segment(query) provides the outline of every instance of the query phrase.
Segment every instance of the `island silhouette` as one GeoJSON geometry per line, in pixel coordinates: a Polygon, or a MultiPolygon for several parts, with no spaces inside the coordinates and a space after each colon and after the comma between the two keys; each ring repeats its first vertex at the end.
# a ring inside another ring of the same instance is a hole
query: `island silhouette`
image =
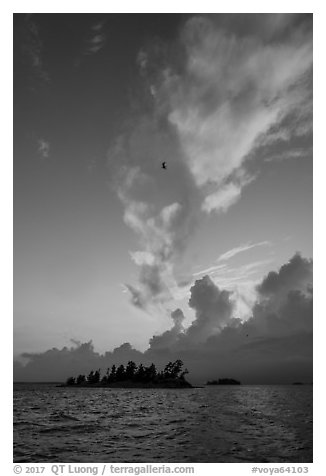
{"type": "Polygon", "coordinates": [[[221,378],[217,380],[215,380],[207,381],[206,385],[241,385],[241,382],[232,378],[221,378]]]}
{"type": "Polygon", "coordinates": [[[87,376],[81,374],[76,377],[70,377],[60,386],[69,387],[101,387],[124,388],[194,388],[185,378],[185,374],[189,373],[187,369],[183,370],[183,361],[179,359],[174,362],[169,362],[162,371],[158,371],[153,363],[147,367],[141,363],[138,367],[134,361],[129,361],[126,366],[122,365],[116,366],[115,364],[108,368],[105,374],[101,376],[101,368],[95,371],[91,370],[87,376]]]}

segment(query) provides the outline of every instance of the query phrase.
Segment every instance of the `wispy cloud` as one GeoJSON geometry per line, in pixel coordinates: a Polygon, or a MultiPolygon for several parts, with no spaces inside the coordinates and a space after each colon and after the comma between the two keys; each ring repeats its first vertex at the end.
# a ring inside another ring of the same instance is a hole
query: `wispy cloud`
{"type": "Polygon", "coordinates": [[[220,284],[227,288],[229,288],[230,283],[239,281],[244,282],[250,278],[251,280],[253,275],[259,273],[258,277],[261,278],[261,269],[265,266],[271,264],[273,260],[271,259],[266,259],[262,260],[259,260],[236,267],[230,267],[226,269],[225,274],[220,275],[215,279],[218,279],[220,284]]]}
{"type": "Polygon", "coordinates": [[[106,23],[106,19],[103,20],[96,23],[91,26],[91,29],[96,32],[101,31],[103,30],[103,26],[104,27],[106,23]]]}
{"type": "Polygon", "coordinates": [[[50,153],[50,144],[49,142],[42,138],[40,138],[37,143],[38,145],[38,151],[41,157],[44,159],[48,158],[50,153]]]}
{"type": "Polygon", "coordinates": [[[296,149],[292,149],[283,151],[276,154],[268,155],[264,159],[266,162],[279,161],[287,160],[292,159],[299,159],[307,157],[312,155],[312,148],[300,148],[296,149]]]}
{"type": "Polygon", "coordinates": [[[193,276],[199,276],[205,274],[209,275],[214,273],[218,271],[226,268],[226,264],[220,264],[222,265],[217,265],[209,267],[197,272],[193,273],[193,276]]]}
{"type": "Polygon", "coordinates": [[[50,83],[50,76],[44,65],[43,56],[44,49],[43,42],[40,36],[38,26],[35,20],[35,16],[33,14],[29,14],[25,16],[23,36],[22,37],[22,50],[30,65],[32,73],[31,81],[33,89],[35,85],[35,81],[40,81],[44,83],[50,83]]]}
{"type": "Polygon", "coordinates": [[[95,24],[91,26],[91,33],[89,37],[86,41],[86,45],[84,51],[84,55],[92,55],[98,53],[104,46],[106,42],[106,36],[104,32],[105,21],[103,21],[95,24]]]}
{"type": "Polygon", "coordinates": [[[249,243],[243,244],[228,251],[224,253],[218,257],[217,261],[224,261],[228,260],[232,258],[238,254],[260,246],[271,246],[271,242],[267,241],[262,241],[264,242],[254,243],[249,243]]]}
{"type": "Polygon", "coordinates": [[[226,212],[228,208],[238,200],[241,194],[241,186],[234,183],[224,185],[213,193],[206,196],[202,206],[203,210],[209,213],[213,210],[220,212],[226,212]]]}
{"type": "Polygon", "coordinates": [[[272,263],[273,259],[266,259],[264,260],[259,260],[236,267],[227,267],[217,272],[210,275],[213,282],[218,286],[232,292],[231,297],[234,304],[235,314],[238,317],[242,319],[246,319],[251,316],[252,308],[257,296],[256,286],[260,281],[266,267],[272,263]]]}
{"type": "Polygon", "coordinates": [[[194,205],[196,198],[196,190],[182,162],[173,138],[168,130],[162,129],[155,117],[142,116],[132,123],[132,127],[120,135],[109,150],[109,162],[111,169],[111,175],[116,180],[112,183],[124,207],[124,221],[139,237],[140,249],[130,252],[131,259],[139,269],[138,284],[127,287],[130,293],[132,302],[138,307],[142,307],[148,311],[153,304],[157,315],[157,308],[171,300],[179,298],[180,292],[174,272],[176,263],[186,245],[198,204],[194,205]],[[170,156],[174,162],[172,176],[168,167],[165,177],[161,170],[161,160],[170,156]],[[162,179],[169,180],[169,186],[162,186],[162,179]],[[157,200],[158,189],[162,200],[157,200]]]}
{"type": "Polygon", "coordinates": [[[89,26],[87,31],[84,37],[82,47],[79,55],[75,58],[74,62],[74,66],[78,68],[82,64],[86,57],[92,56],[96,54],[101,51],[104,47],[106,43],[107,37],[105,31],[105,27],[107,20],[105,19],[89,26]]]}
{"type": "Polygon", "coordinates": [[[100,51],[103,47],[105,43],[105,35],[101,34],[100,35],[96,35],[88,41],[88,45],[85,50],[84,54],[94,54],[100,51]]]}
{"type": "MultiPolygon", "coordinates": [[[[161,86],[156,88],[156,96],[162,103],[162,97],[169,102],[169,121],[176,128],[184,153],[184,157],[197,185],[204,193],[203,209],[208,213],[215,211],[225,211],[240,198],[242,188],[251,181],[238,181],[238,171],[244,168],[248,157],[252,154],[261,140],[268,135],[272,127],[291,114],[296,118],[291,121],[295,123],[303,108],[309,110],[310,100],[310,83],[305,79],[311,70],[312,60],[312,36],[303,29],[297,28],[282,42],[266,44],[259,35],[255,35],[254,29],[244,38],[217,27],[209,18],[193,17],[186,25],[182,33],[182,43],[187,53],[186,66],[183,74],[178,74],[171,69],[165,69],[161,86]]],[[[277,23],[284,24],[283,17],[275,17],[274,30],[277,23]]],[[[271,19],[267,16],[259,20],[263,22],[271,19]]],[[[289,135],[295,133],[288,130],[289,135]]]]}

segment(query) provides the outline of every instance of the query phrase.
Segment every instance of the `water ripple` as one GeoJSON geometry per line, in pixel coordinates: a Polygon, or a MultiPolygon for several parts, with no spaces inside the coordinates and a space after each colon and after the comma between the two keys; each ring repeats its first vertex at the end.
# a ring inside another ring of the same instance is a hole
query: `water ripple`
{"type": "Polygon", "coordinates": [[[68,389],[47,385],[16,384],[14,390],[14,462],[21,462],[155,462],[312,462],[312,386],[256,386],[216,387],[183,391],[171,389],[146,390],[102,389],[68,389]]]}

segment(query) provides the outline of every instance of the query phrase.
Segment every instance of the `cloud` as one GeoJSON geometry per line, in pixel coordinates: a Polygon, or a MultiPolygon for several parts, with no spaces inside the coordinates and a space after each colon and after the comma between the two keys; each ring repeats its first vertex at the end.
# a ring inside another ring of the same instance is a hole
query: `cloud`
{"type": "Polygon", "coordinates": [[[108,152],[108,156],[113,186],[124,207],[123,220],[138,236],[140,249],[129,252],[132,260],[139,269],[139,279],[137,284],[127,289],[137,291],[132,294],[132,302],[139,302],[140,295],[143,307],[148,309],[153,305],[159,306],[163,303],[173,299],[179,292],[174,271],[176,264],[187,244],[190,231],[194,225],[199,204],[196,204],[197,194],[188,172],[181,160],[177,145],[169,127],[163,128],[154,117],[143,116],[119,136],[108,152]],[[161,164],[163,160],[167,161],[168,169],[162,173],[161,164]]]}
{"type": "Polygon", "coordinates": [[[271,271],[257,288],[257,289],[262,300],[269,302],[280,302],[292,290],[298,290],[303,293],[307,293],[312,285],[313,264],[311,259],[309,260],[304,258],[297,252],[286,264],[282,265],[279,272],[271,271]]]}
{"type": "Polygon", "coordinates": [[[220,290],[214,283],[209,276],[205,276],[193,284],[190,290],[191,296],[189,300],[189,306],[195,310],[196,318],[186,332],[187,338],[191,339],[193,342],[198,343],[205,341],[208,337],[219,332],[226,323],[232,316],[233,304],[230,299],[231,293],[225,290],[220,290]]]}
{"type": "Polygon", "coordinates": [[[81,49],[77,57],[75,58],[73,63],[76,68],[80,67],[86,57],[89,57],[95,55],[101,51],[105,46],[107,41],[106,26],[107,20],[106,18],[103,20],[101,20],[88,26],[88,30],[84,36],[82,43],[81,49]]]}
{"type": "MultiPolygon", "coordinates": [[[[172,302],[180,297],[176,269],[190,240],[192,230],[206,214],[225,212],[239,200],[244,190],[255,177],[254,172],[248,172],[249,159],[266,156],[271,145],[281,140],[288,142],[301,131],[308,134],[311,129],[311,91],[312,35],[310,26],[290,15],[247,16],[251,28],[241,27],[238,16],[229,16],[225,24],[218,24],[217,17],[202,17],[196,15],[186,21],[176,42],[171,45],[153,41],[149,48],[142,48],[138,55],[138,65],[143,88],[128,119],[108,150],[108,163],[112,184],[122,205],[124,222],[138,237],[138,249],[130,251],[130,257],[139,271],[137,283],[125,285],[135,306],[153,314],[166,313],[172,302]],[[161,171],[162,161],[167,161],[167,170],[161,171]]],[[[91,342],[60,350],[55,349],[39,354],[24,354],[29,361],[26,367],[17,367],[16,379],[63,379],[70,373],[83,372],[133,358],[138,362],[161,362],[181,357],[190,369],[193,380],[215,377],[221,372],[250,381],[281,381],[291,378],[299,363],[304,376],[311,375],[312,262],[296,255],[277,272],[273,271],[257,286],[254,297],[243,295],[243,301],[252,314],[246,321],[236,318],[238,314],[235,283],[244,284],[267,260],[250,263],[239,268],[222,267],[218,263],[205,271],[213,276],[223,269],[223,276],[212,278],[205,275],[190,287],[189,312],[195,313],[195,320],[184,329],[185,310],[178,309],[171,314],[173,326],[163,334],[152,338],[148,350],[142,353],[125,344],[103,355],[96,353],[91,342]]],[[[29,17],[30,40],[27,53],[34,68],[42,78],[42,46],[37,29],[29,17]]],[[[88,55],[97,53],[105,44],[104,23],[92,25],[84,51],[88,55]]],[[[221,255],[217,261],[227,261],[237,254],[266,242],[254,244],[244,244],[221,255]]],[[[50,145],[43,138],[38,151],[48,155],[50,145]]]]}
{"type": "MultiPolygon", "coordinates": [[[[305,79],[311,70],[312,60],[312,34],[301,27],[294,28],[294,32],[276,43],[265,43],[259,35],[255,35],[255,28],[246,36],[237,37],[234,33],[222,28],[217,28],[213,21],[206,17],[193,17],[185,25],[181,38],[186,54],[185,67],[181,74],[166,70],[160,88],[156,88],[157,95],[160,93],[168,104],[168,118],[177,131],[184,153],[184,157],[197,185],[204,192],[203,210],[209,213],[214,210],[222,211],[237,201],[241,194],[241,190],[248,182],[238,183],[237,173],[255,150],[259,141],[268,136],[269,132],[274,125],[290,114],[300,114],[300,108],[308,107],[310,90],[309,84],[305,79]],[[213,187],[215,191],[205,192],[213,187]]],[[[283,22],[283,17],[275,18],[274,23],[283,22]]]]}
{"type": "Polygon", "coordinates": [[[101,31],[106,23],[107,20],[105,19],[96,23],[91,26],[91,29],[96,32],[101,31]]]}
{"type": "Polygon", "coordinates": [[[143,358],[143,354],[137,350],[133,349],[129,343],[125,343],[111,351],[102,355],[95,351],[92,341],[80,344],[76,342],[74,347],[64,347],[61,349],[53,348],[43,353],[24,353],[22,356],[29,361],[25,366],[18,363],[14,364],[15,381],[60,381],[65,380],[65,375],[75,375],[80,373],[87,374],[92,370],[100,368],[104,374],[107,368],[115,363],[119,363],[127,364],[128,360],[134,360],[137,362],[143,358]]]}
{"type": "Polygon", "coordinates": [[[224,270],[226,266],[225,264],[221,264],[219,265],[215,265],[197,272],[193,273],[193,276],[198,276],[204,274],[208,275],[218,272],[216,271],[224,270]]]}
{"type": "Polygon", "coordinates": [[[38,141],[38,151],[41,157],[44,159],[48,158],[50,153],[50,143],[47,141],[41,138],[38,141]]]}
{"type": "Polygon", "coordinates": [[[258,284],[257,275],[261,275],[263,266],[264,268],[267,265],[272,263],[273,259],[268,259],[264,260],[260,260],[249,263],[236,267],[228,267],[223,270],[212,273],[211,276],[215,284],[216,284],[220,287],[228,289],[234,291],[240,287],[244,286],[247,287],[252,287],[258,284]]]}
{"type": "Polygon", "coordinates": [[[245,383],[290,383],[297,380],[312,382],[312,325],[313,305],[312,282],[312,261],[297,254],[277,270],[269,272],[258,286],[250,318],[245,321],[237,318],[231,292],[218,288],[208,276],[196,281],[190,290],[189,306],[196,312],[195,320],[186,328],[184,324],[185,318],[184,312],[179,308],[171,313],[172,328],[150,339],[149,348],[144,352],[137,351],[129,343],[125,343],[111,351],[101,355],[95,351],[92,342],[84,343],[74,342],[74,347],[59,349],[54,348],[42,353],[26,353],[21,356],[28,364],[14,363],[14,381],[63,381],[70,375],[88,372],[92,369],[101,368],[104,373],[107,367],[113,364],[125,364],[131,359],[138,363],[164,365],[170,360],[181,358],[190,371],[189,378],[194,383],[204,382],[208,379],[226,376],[238,378],[245,383]]]}
{"type": "Polygon", "coordinates": [[[292,149],[283,151],[276,154],[267,155],[265,159],[263,159],[267,162],[276,161],[280,161],[292,159],[299,159],[304,158],[308,156],[312,156],[312,148],[300,148],[296,149],[292,149]]]}
{"type": "MultiPolygon", "coordinates": [[[[226,289],[231,292],[231,299],[233,306],[233,315],[245,320],[251,316],[253,305],[257,298],[257,291],[255,288],[259,283],[263,268],[272,263],[273,259],[266,259],[253,261],[239,266],[230,266],[229,263],[220,263],[219,258],[217,264],[193,273],[193,277],[205,275],[208,275],[216,286],[221,289],[226,289]]],[[[270,245],[269,241],[253,244],[245,244],[233,249],[226,253],[226,260],[239,253],[246,250],[248,246],[257,246],[270,245]]],[[[189,293],[184,291],[184,296],[189,293]]]]}
{"type": "Polygon", "coordinates": [[[263,371],[268,372],[265,377],[266,381],[292,381],[299,375],[308,381],[312,379],[312,325],[313,307],[312,284],[312,261],[304,258],[297,254],[277,271],[270,272],[257,287],[257,293],[256,300],[252,308],[252,315],[248,320],[242,321],[229,315],[220,331],[208,337],[201,351],[206,357],[206,362],[215,362],[213,366],[221,372],[226,372],[222,369],[232,369],[238,375],[246,375],[252,379],[258,376],[263,380],[263,371]]]}
{"type": "Polygon", "coordinates": [[[150,348],[152,350],[169,349],[174,347],[178,342],[180,336],[184,331],[183,323],[185,319],[185,317],[181,309],[178,308],[171,313],[171,318],[174,324],[171,329],[164,332],[160,335],[152,337],[149,342],[150,348]]]}
{"type": "Polygon", "coordinates": [[[219,256],[220,257],[216,260],[219,261],[224,261],[228,260],[232,258],[238,254],[257,247],[262,246],[269,246],[272,244],[268,241],[262,241],[264,242],[255,243],[251,243],[243,244],[228,251],[219,256]]]}
{"type": "Polygon", "coordinates": [[[215,192],[207,196],[204,201],[202,207],[203,210],[209,213],[213,210],[217,212],[221,211],[224,212],[233,204],[238,200],[241,194],[241,187],[232,183],[224,185],[215,192]]]}
{"type": "Polygon", "coordinates": [[[146,309],[146,300],[141,291],[133,286],[129,284],[125,284],[126,289],[130,292],[131,300],[132,304],[141,309],[146,309]]]}
{"type": "Polygon", "coordinates": [[[32,14],[26,14],[17,34],[17,38],[20,43],[20,48],[24,58],[29,68],[29,73],[28,78],[30,86],[32,90],[41,85],[48,84],[51,82],[50,76],[44,65],[44,46],[39,32],[39,28],[36,21],[36,16],[32,14]]]}
{"type": "Polygon", "coordinates": [[[106,22],[106,20],[96,23],[91,26],[91,30],[89,38],[86,40],[86,44],[83,55],[92,55],[98,53],[105,46],[106,40],[106,34],[104,33],[104,29],[106,22]]]}
{"type": "Polygon", "coordinates": [[[91,39],[90,38],[87,42],[87,46],[84,53],[85,54],[87,55],[94,54],[100,51],[104,46],[106,39],[105,35],[101,34],[93,36],[91,39]]]}
{"type": "MultiPolygon", "coordinates": [[[[174,223],[179,216],[181,220],[181,207],[178,203],[174,203],[162,208],[158,215],[154,216],[150,214],[150,209],[146,204],[133,201],[129,201],[126,208],[124,217],[125,221],[140,237],[145,250],[141,251],[130,252],[131,258],[140,269],[139,278],[141,289],[137,291],[138,296],[142,296],[142,303],[157,299],[163,300],[168,299],[176,286],[175,280],[173,276],[173,268],[172,259],[178,248],[178,225],[174,223]]],[[[130,285],[127,289],[131,290],[130,285]]]]}

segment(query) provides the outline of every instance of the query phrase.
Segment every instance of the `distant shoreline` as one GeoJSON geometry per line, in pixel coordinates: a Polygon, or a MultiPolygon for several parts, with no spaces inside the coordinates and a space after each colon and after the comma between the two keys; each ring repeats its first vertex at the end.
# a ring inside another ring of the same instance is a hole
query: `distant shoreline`
{"type": "Polygon", "coordinates": [[[232,378],[221,378],[217,380],[211,380],[207,381],[206,385],[209,386],[214,385],[212,386],[219,385],[241,385],[241,382],[232,378]]]}
{"type": "MultiPolygon", "coordinates": [[[[58,387],[62,387],[87,388],[94,387],[94,385],[90,385],[86,386],[78,385],[72,386],[62,383],[62,381],[13,381],[13,385],[52,385],[58,387]]],[[[247,383],[241,384],[242,387],[253,386],[296,386],[299,384],[289,382],[291,383],[247,383]]],[[[191,388],[222,387],[228,385],[207,385],[207,383],[204,383],[196,385],[191,385],[191,387],[180,387],[183,388],[191,388]]],[[[114,387],[106,385],[99,385],[95,388],[129,388],[127,387],[118,386],[114,387]]],[[[313,382],[303,382],[298,386],[313,386],[313,382]]],[[[156,385],[155,387],[128,387],[131,388],[160,388],[156,385]]],[[[168,388],[168,387],[159,387],[162,388],[168,388]]],[[[174,387],[169,387],[170,389],[174,387]]]]}
{"type": "Polygon", "coordinates": [[[192,385],[185,380],[181,381],[160,382],[156,383],[148,382],[135,382],[131,381],[113,382],[109,384],[103,384],[99,383],[91,384],[79,384],[71,385],[64,383],[57,385],[57,387],[70,388],[123,388],[128,389],[139,388],[144,389],[148,388],[152,389],[159,388],[186,389],[184,388],[199,388],[192,385]]]}

